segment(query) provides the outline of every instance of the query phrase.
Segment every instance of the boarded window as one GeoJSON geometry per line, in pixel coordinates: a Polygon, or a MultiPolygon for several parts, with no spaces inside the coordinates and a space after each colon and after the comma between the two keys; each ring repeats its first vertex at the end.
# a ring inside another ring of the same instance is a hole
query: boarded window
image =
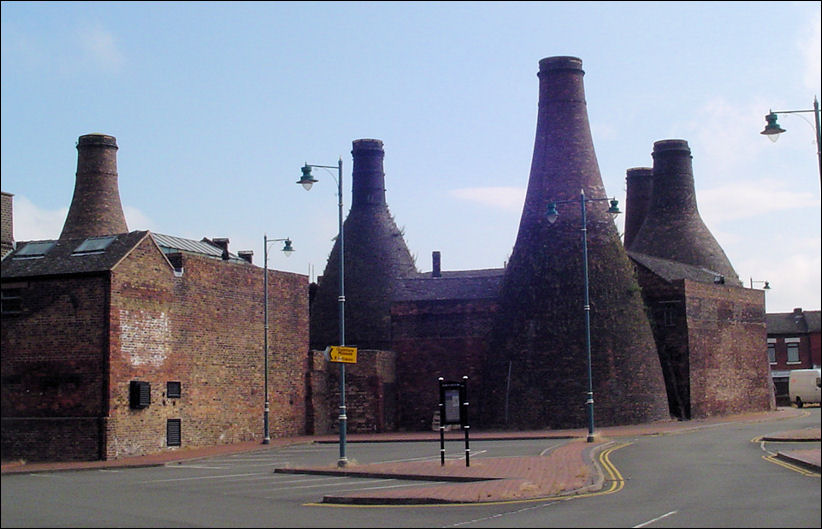
{"type": "Polygon", "coordinates": [[[167,389],[166,393],[168,398],[181,398],[181,382],[177,381],[167,381],[167,389]]]}
{"type": "Polygon", "coordinates": [[[130,381],[130,407],[134,409],[140,409],[147,408],[150,404],[151,400],[150,395],[150,383],[145,381],[130,381]]]}
{"type": "Polygon", "coordinates": [[[181,419],[167,419],[167,446],[181,446],[181,419]]]}

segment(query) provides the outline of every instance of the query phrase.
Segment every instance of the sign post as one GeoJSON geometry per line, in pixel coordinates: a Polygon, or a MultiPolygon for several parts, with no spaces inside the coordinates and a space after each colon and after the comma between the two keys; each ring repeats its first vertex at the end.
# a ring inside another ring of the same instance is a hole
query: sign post
{"type": "Polygon", "coordinates": [[[439,380],[440,444],[441,467],[445,465],[445,450],[444,433],[446,425],[457,424],[461,425],[465,433],[465,451],[466,467],[470,466],[469,432],[468,417],[467,384],[468,376],[463,376],[462,382],[446,381],[440,376],[439,380]]]}

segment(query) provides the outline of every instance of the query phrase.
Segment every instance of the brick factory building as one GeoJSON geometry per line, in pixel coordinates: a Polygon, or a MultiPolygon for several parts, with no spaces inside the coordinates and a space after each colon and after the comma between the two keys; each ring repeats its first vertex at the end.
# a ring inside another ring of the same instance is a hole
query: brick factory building
{"type": "MultiPolygon", "coordinates": [[[[773,409],[774,400],[767,355],[763,291],[744,288],[724,253],[697,214],[689,147],[683,139],[654,143],[654,168],[629,168],[624,245],[610,216],[589,129],[580,59],[553,56],[540,61],[537,130],[528,189],[513,253],[504,269],[443,271],[440,252],[432,253],[432,271],[420,273],[386,204],[382,140],[353,140],[352,205],[344,223],[344,255],[335,241],[322,276],[309,288],[307,276],[269,270],[270,355],[271,435],[325,434],[337,431],[340,365],[328,362],[322,350],[339,342],[339,262],[345,265],[345,343],[358,348],[358,362],[346,367],[347,428],[353,432],[431,429],[438,403],[438,377],[456,381],[468,375],[471,426],[485,428],[580,428],[586,424],[586,357],[580,205],[584,196],[590,287],[591,365],[597,425],[616,425],[773,409]],[[560,217],[552,224],[545,215],[551,202],[559,205],[560,217]]],[[[93,134],[80,137],[75,195],[59,240],[12,244],[10,194],[3,192],[2,457],[49,459],[108,459],[178,448],[262,439],[263,381],[263,270],[252,264],[250,252],[229,253],[227,239],[190,240],[126,228],[117,190],[114,137],[93,134]]]]}
{"type": "MultiPolygon", "coordinates": [[[[110,136],[94,134],[80,137],[75,195],[60,239],[22,243],[2,260],[2,452],[4,458],[68,460],[111,459],[185,447],[234,443],[262,438],[263,404],[263,270],[227,251],[228,240],[194,241],[142,231],[127,231],[116,186],[116,140],[110,136]]],[[[308,276],[269,270],[270,334],[277,337],[270,352],[271,436],[290,436],[305,433],[305,379],[308,338],[308,276]]]]}

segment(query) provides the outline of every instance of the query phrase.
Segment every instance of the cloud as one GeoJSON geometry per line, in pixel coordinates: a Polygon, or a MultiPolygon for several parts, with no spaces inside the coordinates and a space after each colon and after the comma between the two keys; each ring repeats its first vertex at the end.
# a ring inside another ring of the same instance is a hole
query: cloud
{"type": "Polygon", "coordinates": [[[822,23],[818,15],[816,16],[801,33],[797,40],[797,47],[804,60],[804,73],[803,78],[807,89],[815,93],[819,90],[820,82],[822,75],[822,23]]]}
{"type": "MultiPolygon", "coordinates": [[[[741,278],[746,287],[750,285],[750,281],[768,281],[770,288],[766,294],[766,312],[789,312],[800,306],[806,310],[819,310],[822,288],[819,271],[822,264],[819,251],[820,247],[820,238],[804,240],[805,248],[817,251],[804,254],[787,251],[781,254],[777,260],[772,253],[752,257],[735,264],[735,269],[741,274],[741,278]]],[[[762,288],[761,284],[753,284],[757,288],[762,288]]]]}
{"type": "MultiPolygon", "coordinates": [[[[68,212],[68,206],[52,210],[43,208],[35,204],[26,197],[21,195],[14,195],[13,200],[13,234],[15,241],[44,240],[50,240],[57,239],[62,231],[68,212]]],[[[139,209],[129,206],[123,206],[124,214],[129,230],[153,230],[154,222],[144,213],[139,209]]]]}
{"type": "Polygon", "coordinates": [[[472,202],[502,210],[511,211],[517,211],[521,210],[526,194],[526,189],[518,187],[479,187],[475,188],[461,188],[452,190],[448,193],[457,199],[469,202],[472,202]]]}
{"type": "Polygon", "coordinates": [[[13,198],[13,236],[16,241],[41,240],[57,239],[61,232],[68,211],[67,207],[51,210],[40,208],[24,196],[16,195],[13,198]]]}
{"type": "Polygon", "coordinates": [[[125,61],[124,56],[117,47],[114,35],[110,32],[99,26],[80,28],[77,32],[81,48],[84,53],[84,58],[94,66],[98,67],[107,71],[114,72],[118,72],[125,61]]]}
{"type": "Polygon", "coordinates": [[[134,207],[126,205],[123,205],[123,211],[129,231],[144,230],[149,230],[154,231],[156,230],[154,221],[140,210],[134,207]]]}
{"type": "Polygon", "coordinates": [[[708,189],[697,190],[698,205],[701,216],[710,224],[761,216],[773,212],[813,207],[819,207],[820,203],[819,197],[810,191],[793,191],[788,189],[788,182],[773,180],[759,180],[743,185],[733,182],[708,189]]]}

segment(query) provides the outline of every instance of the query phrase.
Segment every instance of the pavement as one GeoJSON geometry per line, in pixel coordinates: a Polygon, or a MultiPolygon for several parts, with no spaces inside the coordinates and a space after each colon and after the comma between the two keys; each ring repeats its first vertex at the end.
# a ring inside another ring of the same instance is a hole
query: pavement
{"type": "MultiPolygon", "coordinates": [[[[808,412],[796,408],[780,407],[773,411],[741,414],[689,421],[667,421],[636,425],[603,427],[596,430],[593,442],[586,442],[587,430],[491,431],[469,431],[470,440],[556,439],[563,441],[545,454],[526,457],[472,458],[469,451],[468,466],[463,453],[458,460],[449,453],[443,466],[440,460],[365,464],[350,461],[345,467],[338,467],[336,461],[324,467],[276,468],[277,473],[319,474],[393,478],[420,481],[421,486],[356,492],[322,498],[324,503],[385,505],[390,504],[475,503],[480,502],[523,501],[595,493],[622,482],[618,471],[609,463],[608,454],[626,444],[628,438],[649,435],[673,435],[732,422],[769,422],[799,416],[808,412]]],[[[2,461],[2,474],[47,472],[155,466],[231,454],[268,450],[272,448],[309,443],[339,443],[337,435],[274,438],[266,446],[257,441],[209,447],[185,449],[105,461],[48,462],[2,461]]],[[[766,457],[816,475],[822,472],[820,448],[783,450],[766,457]]],[[[439,446],[439,432],[392,432],[376,434],[347,434],[347,443],[372,442],[429,441],[439,446]]],[[[775,432],[760,437],[757,441],[782,442],[820,442],[820,427],[775,432]]],[[[447,441],[463,441],[464,432],[450,430],[444,434],[447,441]]]]}

